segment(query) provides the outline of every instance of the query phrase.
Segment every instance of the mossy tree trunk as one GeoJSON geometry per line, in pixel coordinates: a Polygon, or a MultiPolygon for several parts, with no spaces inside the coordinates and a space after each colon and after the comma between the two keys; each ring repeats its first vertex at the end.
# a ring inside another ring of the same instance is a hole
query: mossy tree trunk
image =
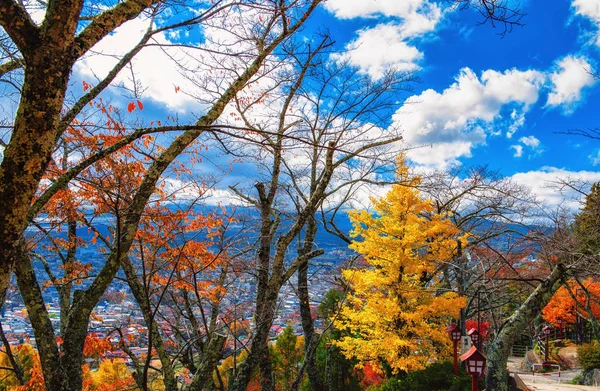
{"type": "Polygon", "coordinates": [[[552,271],[550,275],[542,281],[525,301],[513,314],[505,323],[501,330],[494,339],[488,350],[487,363],[486,389],[489,391],[508,391],[508,379],[507,362],[513,345],[526,327],[528,323],[537,317],[550,298],[555,289],[557,289],[559,280],[565,275],[566,269],[562,264],[558,264],[552,271]]]}

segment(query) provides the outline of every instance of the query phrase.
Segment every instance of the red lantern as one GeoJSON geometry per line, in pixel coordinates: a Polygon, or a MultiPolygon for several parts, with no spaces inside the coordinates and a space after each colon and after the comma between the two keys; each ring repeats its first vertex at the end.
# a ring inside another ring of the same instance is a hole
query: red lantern
{"type": "Polygon", "coordinates": [[[469,350],[460,357],[461,361],[465,361],[468,374],[472,375],[472,391],[478,391],[478,382],[477,378],[482,375],[485,367],[486,359],[479,351],[474,345],[469,350]]]}
{"type": "Polygon", "coordinates": [[[550,335],[551,331],[551,330],[550,326],[545,326],[543,329],[545,335],[550,335]]]}
{"type": "Polygon", "coordinates": [[[470,338],[472,342],[472,344],[478,348],[479,349],[480,348],[479,343],[480,339],[480,335],[479,331],[475,328],[473,328],[469,330],[467,334],[470,338]]]}
{"type": "Polygon", "coordinates": [[[458,376],[458,349],[457,347],[462,335],[462,331],[459,326],[453,323],[448,327],[447,332],[449,333],[450,337],[453,342],[454,354],[454,374],[458,376]]]}
{"type": "Polygon", "coordinates": [[[453,342],[457,342],[461,340],[462,331],[459,326],[453,323],[448,327],[447,332],[449,333],[450,337],[453,342]]]}
{"type": "Polygon", "coordinates": [[[549,345],[549,336],[551,332],[551,328],[548,325],[543,328],[543,331],[545,335],[545,362],[547,363],[549,359],[548,357],[549,345]]]}

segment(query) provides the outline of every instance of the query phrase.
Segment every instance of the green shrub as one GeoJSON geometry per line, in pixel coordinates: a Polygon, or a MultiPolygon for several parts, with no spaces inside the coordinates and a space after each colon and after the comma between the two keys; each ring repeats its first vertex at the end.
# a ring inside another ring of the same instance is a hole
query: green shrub
{"type": "Polygon", "coordinates": [[[453,364],[449,362],[444,362],[440,363],[434,363],[422,370],[403,374],[389,379],[384,383],[379,386],[370,388],[370,391],[430,391],[434,390],[445,391],[467,391],[471,389],[471,377],[465,371],[461,369],[458,376],[454,376],[453,371],[453,364]]]}
{"type": "Polygon", "coordinates": [[[592,370],[590,369],[600,368],[600,344],[596,341],[584,344],[578,347],[577,351],[578,353],[578,359],[584,370],[592,370]]]}
{"type": "Polygon", "coordinates": [[[582,375],[578,375],[574,377],[569,383],[569,384],[573,384],[575,385],[579,384],[579,381],[582,377],[582,375]]]}

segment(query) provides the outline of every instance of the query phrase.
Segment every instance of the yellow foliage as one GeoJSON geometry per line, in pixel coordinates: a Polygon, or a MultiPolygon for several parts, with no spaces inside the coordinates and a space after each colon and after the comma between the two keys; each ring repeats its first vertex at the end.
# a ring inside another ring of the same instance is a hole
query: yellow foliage
{"type": "Polygon", "coordinates": [[[460,232],[445,215],[437,213],[431,201],[423,199],[416,187],[421,179],[417,177],[410,177],[402,159],[398,159],[397,177],[403,184],[395,185],[382,199],[373,199],[375,214],[364,211],[350,212],[350,218],[354,227],[352,234],[355,239],[350,247],[362,255],[366,266],[343,270],[342,274],[350,289],[347,300],[335,322],[337,328],[347,332],[337,343],[347,357],[355,357],[361,362],[371,361],[371,365],[384,359],[395,371],[420,369],[439,357],[448,353],[450,348],[450,341],[445,330],[450,319],[458,317],[459,311],[465,304],[465,299],[452,292],[439,291],[439,267],[452,259],[457,247],[457,240],[466,241],[466,236],[460,237],[460,232]]]}
{"type": "MultiPolygon", "coordinates": [[[[29,384],[32,378],[40,368],[39,357],[32,345],[28,344],[23,344],[11,347],[16,360],[20,366],[23,372],[26,384],[29,384]]],[[[24,386],[20,386],[18,379],[12,370],[6,369],[0,369],[0,389],[13,390],[20,388],[24,388],[24,386]]],[[[4,352],[0,352],[0,367],[5,368],[12,368],[8,355],[4,352]]],[[[31,382],[32,385],[35,382],[31,382]]]]}
{"type": "Polygon", "coordinates": [[[133,379],[131,374],[123,360],[117,359],[105,359],[100,362],[98,370],[91,375],[93,379],[93,384],[92,389],[103,390],[125,389],[133,384],[133,379]]]}
{"type": "MultiPolygon", "coordinates": [[[[217,369],[220,375],[221,379],[224,384],[224,387],[227,388],[228,384],[228,380],[230,375],[233,370],[233,365],[234,361],[233,359],[233,355],[230,355],[224,359],[218,367],[217,369]]],[[[242,350],[237,354],[236,361],[236,365],[238,365],[246,359],[247,355],[247,350],[242,350]]],[[[214,377],[215,384],[219,384],[218,380],[215,375],[214,377]]]]}

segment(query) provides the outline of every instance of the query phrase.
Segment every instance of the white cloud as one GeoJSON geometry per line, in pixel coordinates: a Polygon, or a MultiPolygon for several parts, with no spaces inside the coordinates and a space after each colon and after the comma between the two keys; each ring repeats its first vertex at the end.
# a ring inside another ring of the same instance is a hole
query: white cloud
{"type": "Polygon", "coordinates": [[[600,150],[597,150],[596,152],[588,156],[594,166],[596,166],[600,164],[600,150]]]}
{"type": "Polygon", "coordinates": [[[582,98],[582,90],[595,84],[595,78],[590,74],[593,70],[588,60],[584,57],[567,56],[556,63],[556,70],[550,74],[551,90],[548,96],[546,106],[553,107],[561,107],[565,114],[569,114],[573,112],[577,104],[582,98]]]}
{"type": "Polygon", "coordinates": [[[372,27],[359,30],[356,38],[346,45],[347,52],[341,55],[332,56],[336,59],[348,60],[351,64],[358,67],[364,72],[375,78],[381,77],[386,69],[390,68],[401,71],[406,71],[418,69],[418,63],[423,57],[423,53],[417,49],[412,41],[414,38],[421,37],[435,30],[444,13],[438,4],[422,0],[404,0],[399,2],[395,0],[333,0],[325,3],[326,8],[339,18],[371,17],[378,15],[393,17],[391,21],[372,27]]]}
{"type": "MultiPolygon", "coordinates": [[[[189,84],[189,80],[179,72],[178,65],[169,55],[176,59],[182,59],[183,53],[178,49],[162,49],[155,46],[142,49],[132,61],[133,67],[136,77],[146,89],[142,97],[148,97],[172,109],[182,109],[187,105],[192,104],[196,100],[183,93],[176,93],[175,85],[185,90],[185,86],[189,84]]],[[[81,78],[91,84],[95,84],[97,76],[103,79],[116,64],[119,58],[137,44],[148,28],[149,21],[138,18],[124,24],[102,40],[91,49],[95,53],[102,53],[102,55],[88,55],[76,64],[75,70],[81,78]]],[[[123,83],[131,86],[130,73],[123,70],[115,79],[115,84],[123,83]]],[[[154,37],[157,43],[174,44],[161,32],[154,37]]]]}
{"type": "Polygon", "coordinates": [[[521,137],[519,140],[521,143],[535,150],[536,149],[540,146],[540,141],[534,136],[528,136],[526,137],[521,137]]]}
{"type": "Polygon", "coordinates": [[[600,0],[573,0],[572,5],[576,10],[576,14],[588,17],[596,21],[600,21],[600,0]]]}
{"type": "Polygon", "coordinates": [[[233,205],[244,206],[249,206],[247,203],[228,190],[220,189],[210,189],[206,194],[205,203],[209,205],[220,206],[229,206],[233,205]]]}
{"type": "Polygon", "coordinates": [[[519,138],[519,144],[511,145],[510,148],[514,150],[513,157],[518,158],[522,157],[524,153],[524,147],[528,147],[529,150],[531,150],[531,154],[528,156],[530,157],[538,155],[542,153],[541,144],[540,140],[533,136],[527,136],[519,138]]]}
{"type": "MultiPolygon", "coordinates": [[[[191,27],[202,30],[178,33],[173,31],[154,34],[148,46],[141,50],[131,62],[136,81],[140,82],[144,90],[142,98],[149,98],[171,110],[176,110],[180,113],[189,113],[194,109],[201,109],[202,102],[213,102],[237,76],[255,58],[256,46],[253,40],[242,38],[247,34],[246,25],[259,17],[258,10],[245,11],[220,13],[201,26],[191,27]],[[188,40],[191,35],[196,37],[194,41],[188,40]]],[[[79,76],[89,83],[94,84],[98,78],[103,78],[114,66],[120,58],[137,44],[149,27],[150,20],[143,16],[124,24],[103,39],[91,49],[88,55],[76,64],[75,70],[79,76]]],[[[130,69],[123,69],[112,85],[124,85],[130,88],[133,84],[130,69]]],[[[271,57],[265,63],[263,70],[269,68],[271,57]]]]}
{"type": "Polygon", "coordinates": [[[517,158],[522,156],[523,152],[523,146],[517,144],[515,145],[511,145],[510,148],[514,150],[513,158],[514,157],[516,157],[517,158]]]}
{"type": "Polygon", "coordinates": [[[26,0],[21,3],[25,9],[28,13],[34,23],[39,26],[43,23],[45,16],[47,7],[44,3],[33,0],[26,0]]]}
{"type": "MultiPolygon", "coordinates": [[[[571,5],[575,10],[575,14],[591,19],[595,23],[600,27],[600,0],[573,0],[571,5]]],[[[600,46],[600,30],[596,37],[596,45],[600,46]]]]}
{"type": "Polygon", "coordinates": [[[332,12],[337,18],[346,19],[360,17],[372,17],[378,15],[397,17],[403,18],[410,14],[415,13],[418,9],[429,6],[426,0],[404,0],[400,1],[396,0],[329,0],[325,2],[325,8],[332,12]]]}
{"type": "Polygon", "coordinates": [[[421,36],[429,32],[434,31],[438,23],[441,19],[443,15],[443,12],[437,4],[426,4],[417,12],[413,12],[409,13],[403,17],[403,21],[401,25],[401,35],[404,39],[408,38],[421,36]]]}
{"type": "Polygon", "coordinates": [[[352,65],[357,67],[375,79],[382,77],[386,69],[392,68],[399,71],[410,71],[418,68],[417,62],[423,58],[423,54],[415,47],[410,45],[403,41],[402,36],[402,26],[387,24],[382,24],[372,28],[358,31],[358,37],[346,46],[346,52],[332,57],[337,60],[346,60],[352,65]]]}
{"type": "Polygon", "coordinates": [[[554,206],[561,205],[575,211],[581,207],[580,200],[580,194],[573,190],[563,189],[567,192],[562,192],[558,190],[556,184],[561,180],[584,182],[589,184],[600,181],[600,172],[590,171],[570,171],[562,168],[550,167],[545,167],[539,170],[514,174],[511,178],[516,182],[523,185],[528,188],[542,201],[547,205],[554,206]]]}
{"type": "Polygon", "coordinates": [[[512,112],[510,117],[512,121],[512,123],[510,124],[506,133],[506,137],[510,139],[525,123],[525,113],[514,109],[512,112]]]}
{"type": "MultiPolygon", "coordinates": [[[[470,68],[463,68],[456,78],[456,82],[440,93],[430,89],[410,98],[407,103],[396,112],[393,117],[394,125],[402,128],[405,141],[412,146],[433,145],[427,148],[418,148],[408,152],[408,157],[414,162],[420,165],[441,168],[449,164],[457,163],[460,157],[470,157],[473,147],[486,143],[486,134],[493,131],[494,121],[501,119],[501,111],[506,105],[510,105],[520,112],[525,112],[537,99],[544,80],[543,74],[534,70],[521,71],[513,69],[502,72],[487,69],[479,78],[470,68]]],[[[519,114],[510,116],[512,121],[522,121],[519,114]]]]}

